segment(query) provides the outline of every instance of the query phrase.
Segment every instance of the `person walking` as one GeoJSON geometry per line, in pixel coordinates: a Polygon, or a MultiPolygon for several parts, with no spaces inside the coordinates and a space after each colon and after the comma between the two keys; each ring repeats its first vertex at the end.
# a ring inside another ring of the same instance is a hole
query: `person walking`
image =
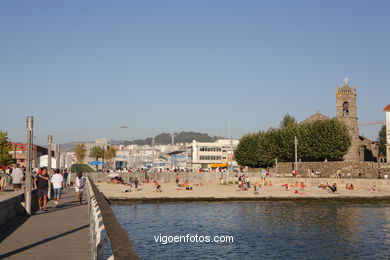
{"type": "Polygon", "coordinates": [[[4,170],[0,170],[0,191],[6,191],[7,181],[7,175],[4,170]]]}
{"type": "Polygon", "coordinates": [[[82,204],[82,198],[84,190],[85,183],[85,179],[86,178],[82,177],[82,172],[79,172],[75,180],[75,189],[77,197],[77,206],[83,205],[82,204]]]}
{"type": "Polygon", "coordinates": [[[14,191],[19,191],[23,182],[24,174],[22,170],[21,171],[20,167],[18,163],[15,168],[12,172],[11,174],[14,191]]]}
{"type": "Polygon", "coordinates": [[[59,203],[59,202],[61,195],[61,191],[63,184],[64,179],[59,169],[56,169],[51,179],[51,182],[53,186],[54,192],[54,200],[56,207],[59,203]]]}
{"type": "Polygon", "coordinates": [[[68,183],[66,182],[68,182],[68,178],[69,174],[66,168],[65,169],[63,173],[63,188],[67,188],[68,183]]]}
{"type": "Polygon", "coordinates": [[[34,185],[35,189],[38,189],[38,200],[39,210],[47,211],[47,198],[49,183],[49,177],[47,172],[47,168],[42,168],[41,171],[41,173],[38,173],[38,174],[34,181],[34,185]]]}

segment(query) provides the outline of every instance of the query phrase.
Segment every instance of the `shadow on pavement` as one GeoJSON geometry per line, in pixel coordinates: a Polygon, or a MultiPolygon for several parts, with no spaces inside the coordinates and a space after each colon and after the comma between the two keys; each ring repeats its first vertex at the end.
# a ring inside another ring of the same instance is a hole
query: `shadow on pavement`
{"type": "Polygon", "coordinates": [[[22,247],[6,253],[0,255],[0,259],[12,256],[19,253],[39,245],[46,243],[52,240],[56,239],[60,237],[65,236],[83,229],[88,228],[89,225],[87,224],[79,227],[60,234],[44,239],[41,240],[35,243],[22,247]]]}

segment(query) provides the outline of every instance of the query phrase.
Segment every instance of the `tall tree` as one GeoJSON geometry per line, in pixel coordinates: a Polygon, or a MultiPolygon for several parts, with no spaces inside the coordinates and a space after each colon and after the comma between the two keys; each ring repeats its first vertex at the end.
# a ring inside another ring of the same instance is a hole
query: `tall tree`
{"type": "Polygon", "coordinates": [[[6,166],[10,165],[13,161],[11,153],[11,148],[7,134],[7,132],[0,131],[0,165],[6,165],[6,166]]]}
{"type": "Polygon", "coordinates": [[[86,156],[86,148],[85,144],[77,144],[74,149],[75,155],[76,153],[76,158],[77,162],[81,164],[83,163],[86,156]]]}
{"type": "Polygon", "coordinates": [[[96,159],[94,160],[98,160],[99,157],[103,157],[103,151],[101,147],[99,146],[95,146],[93,147],[92,147],[89,153],[89,155],[90,157],[96,159]]]}
{"type": "Polygon", "coordinates": [[[104,158],[106,161],[108,168],[110,168],[110,166],[112,163],[112,159],[116,157],[116,150],[114,148],[110,147],[104,152],[104,158]]]}
{"type": "Polygon", "coordinates": [[[379,150],[379,156],[384,157],[386,157],[386,127],[384,124],[379,132],[378,136],[379,150]]]}
{"type": "Polygon", "coordinates": [[[287,113],[283,118],[281,122],[280,123],[280,128],[288,127],[293,126],[297,124],[297,122],[295,118],[295,117],[292,116],[287,113]]]}
{"type": "Polygon", "coordinates": [[[272,165],[277,158],[280,162],[294,161],[294,137],[296,136],[299,142],[298,147],[298,157],[305,161],[342,160],[344,155],[346,154],[351,144],[351,138],[349,134],[347,126],[342,122],[336,119],[319,120],[302,124],[296,124],[292,117],[288,115],[283,120],[280,128],[270,129],[266,132],[260,132],[256,134],[248,134],[241,138],[235,153],[237,161],[240,165],[252,167],[266,167],[272,165]]]}
{"type": "Polygon", "coordinates": [[[258,159],[259,152],[257,152],[258,147],[259,149],[258,140],[258,135],[260,134],[247,134],[241,138],[237,148],[235,152],[235,157],[240,166],[241,165],[252,167],[258,167],[259,163],[259,157],[258,159]]]}

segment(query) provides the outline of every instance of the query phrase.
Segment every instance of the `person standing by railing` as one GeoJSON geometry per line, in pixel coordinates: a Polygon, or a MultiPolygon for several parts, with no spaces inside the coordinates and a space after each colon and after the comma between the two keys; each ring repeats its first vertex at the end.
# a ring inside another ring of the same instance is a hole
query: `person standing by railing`
{"type": "Polygon", "coordinates": [[[75,180],[75,189],[77,196],[77,204],[78,206],[82,205],[82,198],[84,190],[85,182],[85,178],[82,177],[82,173],[80,172],[79,171],[75,180]]]}

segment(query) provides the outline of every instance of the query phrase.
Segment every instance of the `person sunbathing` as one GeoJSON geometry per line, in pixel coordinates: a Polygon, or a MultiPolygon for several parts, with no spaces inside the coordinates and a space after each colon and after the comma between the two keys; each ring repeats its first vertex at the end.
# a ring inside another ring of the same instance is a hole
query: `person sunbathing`
{"type": "Polygon", "coordinates": [[[188,180],[185,181],[185,187],[184,185],[185,189],[186,190],[193,190],[192,186],[191,188],[188,181],[188,180]]]}
{"type": "Polygon", "coordinates": [[[378,190],[376,186],[377,185],[374,185],[368,190],[372,192],[377,192],[378,190]]]}

